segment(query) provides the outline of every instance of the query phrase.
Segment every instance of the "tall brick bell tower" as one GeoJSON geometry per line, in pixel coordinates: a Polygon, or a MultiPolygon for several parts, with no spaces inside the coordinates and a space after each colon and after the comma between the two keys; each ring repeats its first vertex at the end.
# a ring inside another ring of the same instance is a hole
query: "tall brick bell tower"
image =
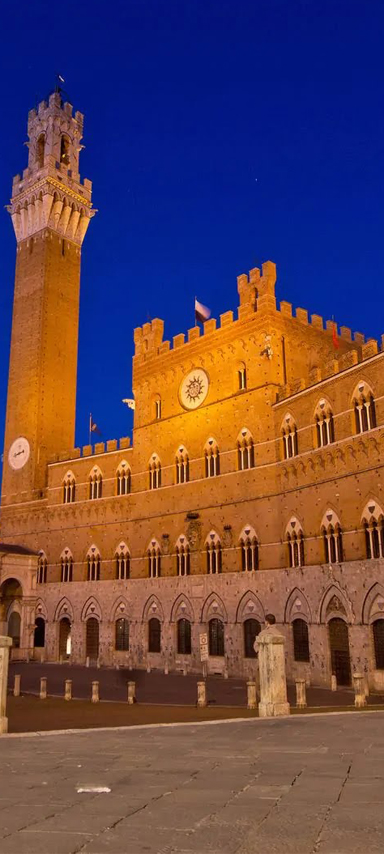
{"type": "Polygon", "coordinates": [[[74,446],[81,248],[93,212],[91,201],[92,183],[86,179],[81,183],[79,172],[79,156],[83,131],[83,116],[79,111],[72,115],[72,105],[63,102],[60,91],[55,91],[35,109],[31,110],[28,117],[28,168],[14,178],[11,203],[9,207],[17,242],[16,268],[3,467],[2,507],[43,498],[46,484],[47,463],[53,455],[74,446]]]}

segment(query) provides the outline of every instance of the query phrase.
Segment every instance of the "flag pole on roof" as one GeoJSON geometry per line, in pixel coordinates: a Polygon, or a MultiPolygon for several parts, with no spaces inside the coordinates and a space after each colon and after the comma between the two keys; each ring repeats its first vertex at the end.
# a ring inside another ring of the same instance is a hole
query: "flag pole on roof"
{"type": "Polygon", "coordinates": [[[198,301],[195,296],[195,326],[197,321],[203,323],[210,318],[211,314],[211,310],[207,307],[198,301]]]}

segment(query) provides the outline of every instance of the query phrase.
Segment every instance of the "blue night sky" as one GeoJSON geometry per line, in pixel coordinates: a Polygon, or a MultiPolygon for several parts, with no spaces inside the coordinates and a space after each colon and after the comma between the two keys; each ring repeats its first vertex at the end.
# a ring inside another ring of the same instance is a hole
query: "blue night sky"
{"type": "MultiPolygon", "coordinates": [[[[384,330],[382,284],[384,280],[383,224],[384,173],[383,152],[383,45],[384,5],[376,0],[122,0],[51,3],[37,0],[4,5],[0,41],[0,71],[3,132],[0,137],[0,200],[7,205],[13,176],[26,166],[26,113],[53,88],[55,71],[63,74],[69,101],[86,115],[80,174],[93,180],[95,207],[100,211],[92,222],[83,245],[76,443],[86,444],[90,410],[107,440],[131,433],[132,415],[120,401],[130,396],[133,328],[156,316],[164,318],[166,339],[193,326],[193,295],[212,308],[213,316],[237,307],[236,276],[271,258],[278,266],[277,296],[377,338],[384,330]]],[[[0,211],[0,431],[3,435],[16,242],[8,213],[0,211]]]]}

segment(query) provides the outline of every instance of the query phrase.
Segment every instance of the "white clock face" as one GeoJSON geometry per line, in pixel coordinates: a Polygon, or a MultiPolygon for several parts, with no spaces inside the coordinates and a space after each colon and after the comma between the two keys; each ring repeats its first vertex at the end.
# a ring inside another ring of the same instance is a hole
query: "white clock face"
{"type": "Polygon", "coordinates": [[[12,469],[17,470],[21,469],[28,461],[30,454],[30,446],[28,440],[24,437],[19,437],[11,445],[8,455],[8,462],[12,469]]]}
{"type": "Polygon", "coordinates": [[[184,378],[180,386],[179,395],[180,401],[183,407],[189,410],[193,410],[199,407],[204,401],[207,395],[209,387],[209,380],[207,375],[204,370],[198,368],[189,372],[184,378]]]}

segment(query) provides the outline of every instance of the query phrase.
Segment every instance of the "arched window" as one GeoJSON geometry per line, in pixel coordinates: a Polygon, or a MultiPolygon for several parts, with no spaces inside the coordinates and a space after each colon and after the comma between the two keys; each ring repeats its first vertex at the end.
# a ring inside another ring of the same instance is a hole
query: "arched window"
{"type": "Polygon", "coordinates": [[[300,524],[297,519],[292,518],[289,523],[286,530],[286,537],[288,545],[289,566],[293,568],[302,566],[305,564],[304,553],[304,536],[300,524]]]}
{"type": "Polygon", "coordinates": [[[67,548],[63,550],[60,558],[61,568],[61,582],[72,582],[73,578],[73,558],[70,550],[67,548]]]}
{"type": "Polygon", "coordinates": [[[188,542],[185,536],[181,535],[178,539],[176,545],[176,554],[177,576],[185,576],[190,574],[190,550],[188,542]]]}
{"type": "Polygon", "coordinates": [[[102,474],[99,468],[96,465],[89,476],[89,497],[91,500],[98,499],[102,498],[102,474]]]}
{"type": "Polygon", "coordinates": [[[178,450],[176,457],[176,483],[179,484],[189,481],[189,461],[188,454],[185,448],[182,445],[178,450]]]}
{"type": "Polygon", "coordinates": [[[191,624],[189,620],[184,618],[180,618],[177,623],[177,653],[181,655],[191,655],[191,624]]]}
{"type": "Polygon", "coordinates": [[[158,489],[161,485],[161,465],[160,460],[157,454],[153,454],[151,459],[149,463],[149,489],[158,489]]]}
{"type": "Polygon", "coordinates": [[[315,414],[317,445],[318,448],[324,447],[334,442],[334,426],[332,410],[328,402],[324,398],[318,402],[315,414]]]}
{"type": "Polygon", "coordinates": [[[256,658],[256,652],[254,649],[254,643],[257,636],[261,630],[261,626],[258,620],[251,618],[245,620],[243,625],[244,641],[244,656],[247,658],[256,658]]]}
{"type": "Polygon", "coordinates": [[[161,624],[158,618],[153,617],[149,620],[148,625],[148,652],[155,653],[161,653],[161,624]]]}
{"type": "Polygon", "coordinates": [[[115,651],[129,651],[129,621],[125,618],[118,618],[115,623],[115,651]]]}
{"type": "Polygon", "coordinates": [[[254,445],[252,437],[249,431],[245,428],[243,428],[237,439],[238,463],[238,470],[244,470],[249,469],[254,467],[254,445]]]}
{"type": "Polygon", "coordinates": [[[34,648],[43,648],[45,645],[45,621],[42,617],[38,617],[35,619],[34,640],[34,648]]]}
{"type": "Polygon", "coordinates": [[[240,535],[241,563],[242,571],[254,571],[258,569],[258,541],[255,532],[251,526],[245,526],[240,535]]]}
{"type": "Polygon", "coordinates": [[[62,135],[61,139],[60,156],[60,163],[63,163],[65,165],[69,165],[70,142],[67,136],[62,135]]]}
{"type": "Polygon", "coordinates": [[[221,573],[222,569],[222,551],[220,539],[215,531],[211,531],[206,538],[206,547],[207,569],[207,574],[214,574],[221,573]]]}
{"type": "Polygon", "coordinates": [[[75,478],[72,472],[70,470],[65,476],[63,483],[63,503],[71,503],[75,501],[75,478]]]}
{"type": "Polygon", "coordinates": [[[209,621],[209,656],[224,656],[225,652],[224,645],[224,624],[219,618],[214,618],[209,621]]]}
{"type": "Polygon", "coordinates": [[[339,563],[343,561],[343,552],[342,533],[339,520],[336,514],[330,508],[324,515],[321,526],[321,531],[323,536],[325,559],[325,563],[339,563]]]}
{"type": "Polygon", "coordinates": [[[238,367],[237,373],[238,385],[238,389],[241,390],[245,390],[247,387],[247,382],[246,367],[244,363],[240,363],[238,367]]]}
{"type": "Polygon", "coordinates": [[[87,554],[87,581],[100,581],[100,575],[101,559],[100,554],[96,546],[91,546],[87,554]]]}
{"type": "Polygon", "coordinates": [[[155,578],[160,577],[161,573],[161,551],[159,545],[156,540],[152,540],[149,546],[147,551],[148,561],[148,574],[150,578],[155,578]]]}
{"type": "Polygon", "coordinates": [[[36,147],[36,161],[39,169],[44,166],[45,150],[45,137],[44,132],[38,136],[36,147]]]}
{"type": "Polygon", "coordinates": [[[308,625],[303,619],[299,618],[293,620],[292,624],[294,648],[294,661],[309,662],[310,658],[309,653],[309,648],[308,625]]]}
{"type": "Polygon", "coordinates": [[[43,584],[47,583],[47,559],[45,553],[42,551],[40,551],[38,556],[37,571],[37,584],[43,584]]]}
{"type": "Polygon", "coordinates": [[[120,496],[129,494],[131,490],[131,471],[129,465],[123,460],[119,465],[116,474],[116,479],[117,495],[120,496]]]}
{"type": "Polygon", "coordinates": [[[205,461],[205,475],[207,478],[217,476],[220,472],[220,463],[219,450],[217,444],[213,438],[212,438],[207,441],[204,451],[205,461]]]}
{"type": "Polygon", "coordinates": [[[362,519],[365,531],[367,558],[369,559],[382,558],[384,555],[384,516],[380,507],[375,501],[371,501],[366,505],[362,519]]]}
{"type": "Polygon", "coordinates": [[[162,411],[162,404],[161,399],[159,396],[155,398],[154,405],[154,417],[157,421],[161,419],[162,411]]]}
{"type": "Polygon", "coordinates": [[[366,432],[376,427],[376,416],[374,396],[371,389],[365,382],[361,382],[356,389],[353,398],[353,402],[355,417],[356,433],[366,432]]]}
{"type": "Polygon", "coordinates": [[[297,429],[296,424],[291,415],[287,414],[283,421],[282,430],[283,444],[284,458],[287,459],[294,457],[298,454],[298,450],[297,429]]]}
{"type": "Polygon", "coordinates": [[[130,575],[130,554],[128,548],[125,543],[121,542],[118,547],[115,554],[116,574],[116,580],[125,580],[129,579],[130,575]]]}
{"type": "Polygon", "coordinates": [[[376,669],[384,670],[384,619],[379,619],[373,622],[372,627],[374,645],[375,659],[375,663],[376,669]]]}

